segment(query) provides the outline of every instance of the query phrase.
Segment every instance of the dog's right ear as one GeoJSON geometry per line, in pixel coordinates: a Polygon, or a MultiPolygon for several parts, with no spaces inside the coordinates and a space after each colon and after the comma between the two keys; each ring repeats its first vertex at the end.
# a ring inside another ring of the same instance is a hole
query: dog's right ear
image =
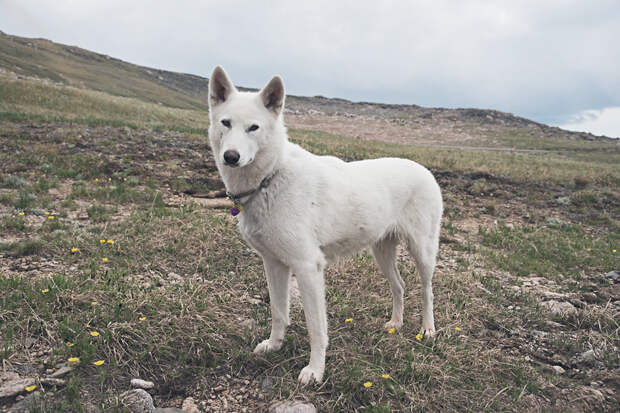
{"type": "Polygon", "coordinates": [[[209,106],[214,107],[226,101],[232,92],[236,91],[236,89],[221,66],[217,66],[214,70],[209,81],[209,106]]]}

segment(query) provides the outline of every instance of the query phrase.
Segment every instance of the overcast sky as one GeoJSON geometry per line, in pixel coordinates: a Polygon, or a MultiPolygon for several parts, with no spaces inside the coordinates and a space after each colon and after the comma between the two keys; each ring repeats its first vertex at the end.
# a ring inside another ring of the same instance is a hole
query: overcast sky
{"type": "Polygon", "coordinates": [[[208,77],[215,65],[222,64],[237,85],[260,88],[274,74],[283,75],[288,93],[300,95],[321,95],[356,100],[413,104],[436,107],[471,107],[497,109],[546,123],[620,137],[620,1],[520,0],[505,1],[439,0],[416,1],[354,0],[281,1],[91,0],[0,0],[0,30],[10,34],[44,38],[110,55],[133,63],[208,77]]]}

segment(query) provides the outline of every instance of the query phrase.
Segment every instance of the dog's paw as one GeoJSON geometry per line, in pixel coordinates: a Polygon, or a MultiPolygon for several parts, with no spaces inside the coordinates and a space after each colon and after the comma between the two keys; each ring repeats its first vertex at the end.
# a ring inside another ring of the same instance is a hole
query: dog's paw
{"type": "Polygon", "coordinates": [[[314,381],[320,384],[322,381],[324,369],[319,369],[312,367],[309,365],[302,369],[299,375],[298,380],[302,385],[308,384],[314,381]]]}
{"type": "Polygon", "coordinates": [[[402,321],[396,321],[392,320],[384,324],[384,330],[388,331],[388,332],[393,328],[395,328],[397,330],[398,330],[402,327],[403,323],[402,321]]]}
{"type": "Polygon", "coordinates": [[[420,331],[421,334],[428,338],[432,338],[436,333],[434,326],[430,326],[432,327],[422,327],[420,331]]]}
{"type": "Polygon", "coordinates": [[[279,350],[280,349],[282,345],[282,341],[277,342],[267,339],[257,345],[253,352],[255,354],[262,354],[270,352],[279,350]]]}

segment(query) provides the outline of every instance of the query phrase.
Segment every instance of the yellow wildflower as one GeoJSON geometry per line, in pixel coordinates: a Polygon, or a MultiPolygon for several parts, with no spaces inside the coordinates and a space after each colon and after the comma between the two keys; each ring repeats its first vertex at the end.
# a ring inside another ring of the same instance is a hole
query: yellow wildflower
{"type": "Polygon", "coordinates": [[[146,321],[146,317],[144,316],[142,317],[140,317],[139,320],[142,321],[146,321]]]}
{"type": "Polygon", "coordinates": [[[44,213],[45,215],[49,215],[52,214],[48,211],[45,211],[44,213]]]}
{"type": "Polygon", "coordinates": [[[106,263],[110,260],[106,257],[103,257],[102,260],[102,262],[106,263]]]}
{"type": "Polygon", "coordinates": [[[74,345],[74,343],[68,342],[66,342],[66,346],[69,347],[73,347],[74,345]]]}
{"type": "Polygon", "coordinates": [[[92,363],[96,366],[100,366],[104,364],[106,362],[103,360],[99,360],[92,363]]]}
{"type": "Polygon", "coordinates": [[[76,357],[72,357],[67,359],[69,363],[75,363],[79,362],[79,358],[76,357]]]}
{"type": "Polygon", "coordinates": [[[99,332],[95,331],[91,331],[90,334],[91,336],[96,337],[100,335],[99,332]]]}
{"type": "Polygon", "coordinates": [[[388,332],[390,334],[394,334],[396,332],[396,328],[393,327],[389,329],[388,332]]]}
{"type": "Polygon", "coordinates": [[[113,240],[107,240],[107,243],[113,245],[111,244],[115,244],[115,241],[113,240]]]}
{"type": "Polygon", "coordinates": [[[363,382],[363,386],[366,388],[368,388],[372,387],[373,383],[372,385],[372,382],[368,381],[364,383],[363,382]]]}
{"type": "Polygon", "coordinates": [[[41,292],[44,293],[44,294],[49,292],[49,289],[45,288],[47,289],[42,289],[41,292]]]}
{"type": "Polygon", "coordinates": [[[353,318],[347,318],[346,320],[345,318],[345,323],[351,323],[353,320],[353,318]]]}
{"type": "Polygon", "coordinates": [[[105,244],[106,242],[106,240],[102,239],[99,240],[100,244],[105,244]]]}
{"type": "Polygon", "coordinates": [[[99,182],[99,179],[97,178],[94,179],[95,182],[99,182]]]}
{"type": "Polygon", "coordinates": [[[51,215],[49,216],[48,217],[49,220],[53,220],[56,218],[52,215],[51,215]]]}
{"type": "Polygon", "coordinates": [[[614,249],[613,248],[612,253],[616,253],[616,251],[618,250],[614,249]]]}
{"type": "Polygon", "coordinates": [[[455,327],[455,331],[458,332],[462,331],[461,330],[461,328],[459,327],[455,327]]]}
{"type": "Polygon", "coordinates": [[[389,374],[382,374],[381,378],[382,376],[382,378],[387,380],[388,378],[389,380],[390,376],[389,374]]]}
{"type": "Polygon", "coordinates": [[[590,252],[591,250],[591,248],[586,248],[586,251],[590,252]]]}
{"type": "Polygon", "coordinates": [[[71,249],[72,254],[73,253],[76,253],[80,251],[79,248],[74,247],[74,248],[71,249]]]}
{"type": "Polygon", "coordinates": [[[36,389],[37,386],[36,385],[32,385],[27,387],[24,389],[28,392],[32,392],[35,388],[36,389]]]}
{"type": "Polygon", "coordinates": [[[92,301],[91,304],[91,306],[95,306],[99,304],[98,303],[97,301],[92,301]]]}
{"type": "Polygon", "coordinates": [[[17,214],[20,216],[24,216],[26,214],[22,211],[21,211],[17,214]]]}
{"type": "Polygon", "coordinates": [[[417,339],[415,340],[421,341],[424,337],[425,336],[421,333],[418,333],[415,338],[417,339]]]}

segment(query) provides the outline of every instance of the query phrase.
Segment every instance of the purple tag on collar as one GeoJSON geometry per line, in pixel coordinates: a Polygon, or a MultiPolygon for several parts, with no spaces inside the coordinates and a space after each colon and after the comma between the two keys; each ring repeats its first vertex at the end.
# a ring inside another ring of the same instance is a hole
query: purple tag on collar
{"type": "Polygon", "coordinates": [[[232,207],[230,210],[231,215],[233,216],[237,216],[241,211],[236,207],[232,207]]]}

